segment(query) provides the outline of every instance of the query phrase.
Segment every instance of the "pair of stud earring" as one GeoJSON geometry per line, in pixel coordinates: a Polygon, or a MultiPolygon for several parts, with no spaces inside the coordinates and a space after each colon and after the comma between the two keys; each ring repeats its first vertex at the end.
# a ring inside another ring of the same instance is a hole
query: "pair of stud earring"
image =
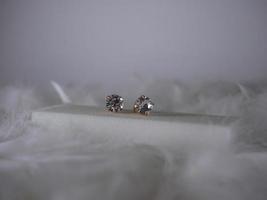
{"type": "MultiPolygon", "coordinates": [[[[149,115],[151,111],[153,108],[154,104],[149,97],[145,96],[146,95],[141,95],[135,102],[133,106],[133,111],[134,113],[138,113],[146,115],[149,115]]],[[[120,96],[116,94],[114,94],[106,96],[106,107],[109,111],[114,112],[122,111],[124,106],[124,99],[120,96]]]]}

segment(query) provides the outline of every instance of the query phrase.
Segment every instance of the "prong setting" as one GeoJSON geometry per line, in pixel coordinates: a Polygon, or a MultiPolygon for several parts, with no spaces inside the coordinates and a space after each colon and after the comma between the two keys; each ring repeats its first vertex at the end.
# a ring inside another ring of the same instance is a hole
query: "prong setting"
{"type": "Polygon", "coordinates": [[[106,107],[109,111],[113,112],[117,112],[123,110],[124,104],[124,99],[120,96],[116,94],[114,94],[106,96],[106,107]]]}
{"type": "Polygon", "coordinates": [[[148,116],[153,108],[154,107],[154,103],[152,102],[150,98],[144,95],[141,95],[135,102],[133,108],[133,112],[142,114],[148,116]]]}

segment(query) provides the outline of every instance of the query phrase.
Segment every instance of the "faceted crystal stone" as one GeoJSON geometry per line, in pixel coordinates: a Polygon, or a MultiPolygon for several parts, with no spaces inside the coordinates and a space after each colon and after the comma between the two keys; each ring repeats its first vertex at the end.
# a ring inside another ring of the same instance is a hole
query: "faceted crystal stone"
{"type": "Polygon", "coordinates": [[[122,110],[124,105],[124,99],[120,96],[116,94],[111,94],[113,95],[108,95],[106,98],[106,107],[109,111],[113,112],[117,112],[122,110]]]}
{"type": "Polygon", "coordinates": [[[142,114],[149,115],[150,111],[153,109],[154,103],[149,99],[151,98],[144,96],[146,95],[143,95],[141,96],[135,101],[133,111],[137,113],[138,112],[142,114]]]}

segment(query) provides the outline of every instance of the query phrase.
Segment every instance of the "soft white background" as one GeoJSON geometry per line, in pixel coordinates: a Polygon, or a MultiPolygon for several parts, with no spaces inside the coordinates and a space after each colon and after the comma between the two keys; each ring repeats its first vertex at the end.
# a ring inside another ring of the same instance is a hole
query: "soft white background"
{"type": "Polygon", "coordinates": [[[50,80],[63,81],[88,81],[104,83],[119,83],[126,82],[135,74],[141,75],[145,77],[176,78],[188,80],[197,79],[212,79],[233,80],[263,78],[267,76],[266,58],[267,30],[266,22],[267,16],[267,4],[265,0],[176,0],[143,0],[79,0],[75,1],[69,0],[0,0],[0,74],[1,82],[6,82],[11,80],[44,81],[50,80]]]}

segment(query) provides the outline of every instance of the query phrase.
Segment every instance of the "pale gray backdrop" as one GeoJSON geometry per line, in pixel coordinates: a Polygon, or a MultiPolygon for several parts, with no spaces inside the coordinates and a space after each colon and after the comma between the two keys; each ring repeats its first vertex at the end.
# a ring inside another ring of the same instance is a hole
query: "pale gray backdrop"
{"type": "Polygon", "coordinates": [[[0,77],[2,82],[23,81],[42,81],[55,80],[60,82],[69,81],[96,81],[102,83],[114,83],[127,82],[134,75],[156,78],[195,80],[196,79],[221,79],[225,80],[256,79],[267,77],[267,0],[261,0],[108,0],[0,0],[0,77]]]}

